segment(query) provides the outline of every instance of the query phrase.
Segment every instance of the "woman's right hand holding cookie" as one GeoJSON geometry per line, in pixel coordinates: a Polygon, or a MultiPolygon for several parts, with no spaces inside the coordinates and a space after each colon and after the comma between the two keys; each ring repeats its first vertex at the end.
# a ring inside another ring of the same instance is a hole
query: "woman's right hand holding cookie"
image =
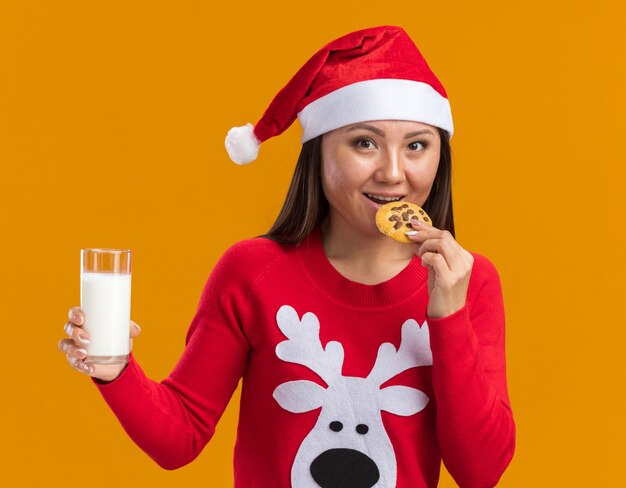
{"type": "MultiPolygon", "coordinates": [[[[118,377],[125,368],[127,364],[86,364],[84,360],[87,354],[85,347],[89,342],[89,337],[82,327],[84,323],[84,315],[79,307],[73,307],[68,311],[69,318],[64,327],[65,332],[70,338],[59,340],[58,347],[65,354],[67,359],[72,368],[82,373],[104,381],[112,381],[118,377]]],[[[133,340],[140,332],[140,328],[135,322],[131,320],[130,335],[130,350],[132,350],[133,340]]]]}

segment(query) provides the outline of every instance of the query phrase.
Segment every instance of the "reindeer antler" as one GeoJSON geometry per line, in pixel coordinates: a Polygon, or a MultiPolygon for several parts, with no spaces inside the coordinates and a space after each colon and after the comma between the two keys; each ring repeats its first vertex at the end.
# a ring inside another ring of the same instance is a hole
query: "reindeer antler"
{"type": "Polygon", "coordinates": [[[334,341],[328,342],[324,350],[319,338],[320,325],[317,316],[310,312],[305,313],[300,321],[297,313],[293,307],[285,305],[278,310],[276,319],[280,329],[288,339],[276,345],[276,355],[284,361],[304,365],[317,374],[330,386],[334,381],[340,377],[344,356],[343,346],[338,342],[334,341]]]}
{"type": "Polygon", "coordinates": [[[413,367],[419,366],[432,365],[432,355],[430,347],[428,324],[426,322],[421,328],[415,320],[409,319],[403,325],[401,331],[401,343],[398,350],[390,343],[383,343],[379,348],[375,364],[368,377],[379,386],[400,373],[413,367]]]}

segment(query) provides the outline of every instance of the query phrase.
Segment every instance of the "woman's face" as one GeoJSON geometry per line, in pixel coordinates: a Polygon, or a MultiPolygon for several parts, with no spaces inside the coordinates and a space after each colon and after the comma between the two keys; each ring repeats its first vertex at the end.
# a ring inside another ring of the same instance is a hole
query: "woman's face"
{"type": "Polygon", "coordinates": [[[322,188],[330,206],[331,217],[335,224],[352,226],[355,230],[374,236],[380,235],[375,223],[375,214],[382,203],[392,197],[415,203],[422,206],[429,195],[437,170],[440,154],[440,137],[437,128],[420,122],[392,120],[359,122],[323,134],[321,146],[322,157],[321,178],[322,188]]]}

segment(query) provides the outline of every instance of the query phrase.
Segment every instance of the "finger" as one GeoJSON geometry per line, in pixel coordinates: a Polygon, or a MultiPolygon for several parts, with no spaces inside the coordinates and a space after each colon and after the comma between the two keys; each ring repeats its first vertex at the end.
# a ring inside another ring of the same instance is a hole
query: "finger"
{"type": "Polygon", "coordinates": [[[68,337],[71,337],[73,332],[74,328],[71,322],[69,321],[67,321],[64,326],[64,330],[68,337]]]}
{"type": "Polygon", "coordinates": [[[68,312],[68,316],[71,322],[79,326],[84,324],[84,315],[82,311],[79,307],[71,307],[68,312]]]}
{"type": "Polygon", "coordinates": [[[77,343],[85,345],[90,343],[88,334],[80,327],[73,324],[73,323],[69,321],[64,325],[64,330],[69,337],[77,343]]]}
{"type": "Polygon", "coordinates": [[[439,252],[441,244],[442,239],[428,239],[420,244],[418,242],[418,247],[416,253],[420,258],[426,252],[439,252]]]}
{"type": "Polygon", "coordinates": [[[450,270],[446,262],[444,257],[440,254],[431,252],[426,252],[421,256],[422,264],[423,265],[433,269],[438,277],[442,277],[446,275],[446,273],[450,273],[450,270]]]}
{"type": "Polygon", "coordinates": [[[434,225],[426,223],[416,217],[411,217],[410,222],[413,228],[424,230],[428,229],[433,230],[441,230],[437,228],[434,225]]]}
{"type": "Polygon", "coordinates": [[[415,242],[422,242],[427,239],[434,238],[443,238],[446,231],[441,230],[428,225],[414,219],[411,221],[412,227],[412,231],[406,231],[405,233],[409,238],[411,240],[415,242]]]}
{"type": "Polygon", "coordinates": [[[140,334],[141,329],[137,323],[131,320],[130,337],[133,338],[140,334]]]}
{"type": "Polygon", "coordinates": [[[87,355],[87,351],[83,348],[78,347],[75,343],[68,339],[61,339],[58,344],[58,348],[68,356],[75,357],[79,359],[85,359],[87,355]]]}
{"type": "Polygon", "coordinates": [[[434,234],[430,233],[425,230],[418,232],[414,240],[417,244],[422,243],[418,249],[417,254],[421,257],[425,251],[436,252],[444,256],[450,268],[454,270],[461,270],[466,268],[469,261],[468,255],[472,256],[461,247],[452,234],[447,230],[441,230],[437,229],[434,234]]]}
{"type": "Polygon", "coordinates": [[[93,374],[94,371],[94,367],[85,363],[81,360],[75,357],[67,355],[67,359],[71,366],[76,370],[84,374],[89,375],[93,374]]]}
{"type": "Polygon", "coordinates": [[[417,253],[420,258],[424,253],[429,252],[437,253],[443,256],[449,268],[452,270],[465,267],[464,251],[453,238],[446,238],[444,234],[444,237],[425,240],[418,248],[417,253]]]}
{"type": "Polygon", "coordinates": [[[441,237],[438,241],[438,245],[435,251],[442,255],[443,255],[449,268],[453,271],[460,273],[464,273],[466,271],[468,264],[468,260],[467,255],[471,254],[461,247],[461,246],[455,239],[453,235],[447,230],[443,230],[440,235],[441,237]]]}

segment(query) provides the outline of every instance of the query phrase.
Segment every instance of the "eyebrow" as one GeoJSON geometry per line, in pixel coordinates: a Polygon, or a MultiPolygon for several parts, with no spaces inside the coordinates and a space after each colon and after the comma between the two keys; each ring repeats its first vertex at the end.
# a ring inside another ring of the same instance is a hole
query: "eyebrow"
{"type": "MultiPolygon", "coordinates": [[[[381,130],[373,126],[365,124],[358,124],[345,131],[348,132],[354,130],[360,129],[364,129],[369,130],[379,135],[384,137],[385,133],[381,130]]],[[[414,132],[408,133],[403,137],[406,139],[418,135],[423,134],[427,134],[434,135],[432,131],[428,129],[416,131],[414,132]]]]}

